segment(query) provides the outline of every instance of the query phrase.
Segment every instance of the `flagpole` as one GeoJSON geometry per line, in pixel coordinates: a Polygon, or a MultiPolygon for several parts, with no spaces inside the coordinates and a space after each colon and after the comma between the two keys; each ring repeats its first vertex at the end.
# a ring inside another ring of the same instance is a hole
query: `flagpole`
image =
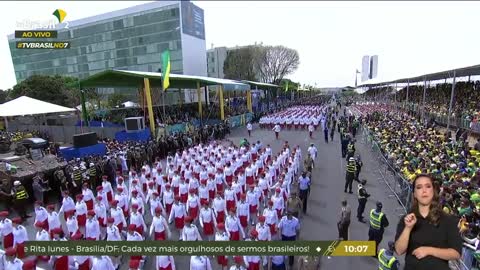
{"type": "Polygon", "coordinates": [[[159,67],[158,71],[161,75],[160,80],[160,84],[162,100],[162,106],[164,118],[166,117],[165,108],[165,99],[164,95],[163,80],[163,75],[161,67],[160,69],[159,67]]]}

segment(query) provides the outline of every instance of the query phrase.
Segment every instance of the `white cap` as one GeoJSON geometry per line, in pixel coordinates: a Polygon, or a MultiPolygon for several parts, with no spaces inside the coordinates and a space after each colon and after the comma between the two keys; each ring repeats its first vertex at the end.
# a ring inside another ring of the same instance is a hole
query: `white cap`
{"type": "Polygon", "coordinates": [[[349,161],[355,161],[355,160],[352,156],[351,158],[350,156],[349,161]]]}
{"type": "Polygon", "coordinates": [[[21,182],[17,180],[18,181],[14,181],[14,185],[16,186],[21,185],[21,182]]]}

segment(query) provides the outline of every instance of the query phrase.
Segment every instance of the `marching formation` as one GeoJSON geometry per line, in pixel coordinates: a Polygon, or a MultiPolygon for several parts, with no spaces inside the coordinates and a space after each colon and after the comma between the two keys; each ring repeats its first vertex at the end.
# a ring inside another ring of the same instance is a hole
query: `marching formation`
{"type": "MultiPolygon", "coordinates": [[[[6,252],[6,269],[12,269],[24,256],[23,242],[30,240],[49,241],[85,241],[105,240],[110,241],[175,240],[188,241],[267,241],[276,240],[291,241],[297,239],[300,227],[298,218],[304,205],[297,194],[309,187],[310,181],[306,173],[301,173],[302,154],[299,146],[290,147],[286,141],[279,154],[273,154],[270,145],[264,146],[259,142],[239,147],[218,142],[213,142],[207,145],[198,145],[168,157],[165,164],[157,160],[152,166],[145,165],[137,172],[133,167],[125,176],[118,172],[113,183],[109,182],[107,176],[103,176],[102,183],[93,191],[88,182],[84,181],[81,193],[72,198],[68,191],[64,191],[61,206],[52,205],[45,206],[40,202],[35,203],[35,226],[37,230],[35,239],[29,239],[20,219],[8,220],[8,212],[0,213],[0,227],[6,252]]],[[[37,260],[48,262],[56,270],[74,267],[81,270],[94,269],[117,269],[122,263],[129,262],[131,269],[139,269],[147,257],[135,256],[128,258],[105,256],[94,257],[84,256],[38,256],[37,260]]],[[[260,256],[249,256],[230,258],[219,256],[216,260],[221,267],[244,265],[249,269],[260,269],[260,265],[286,266],[287,262],[283,256],[264,257],[260,256]]],[[[191,256],[190,269],[212,269],[210,259],[203,256],[191,256]]],[[[171,256],[156,256],[156,268],[162,270],[175,269],[175,259],[171,256]]],[[[293,257],[289,257],[288,264],[293,265],[293,257]]]]}

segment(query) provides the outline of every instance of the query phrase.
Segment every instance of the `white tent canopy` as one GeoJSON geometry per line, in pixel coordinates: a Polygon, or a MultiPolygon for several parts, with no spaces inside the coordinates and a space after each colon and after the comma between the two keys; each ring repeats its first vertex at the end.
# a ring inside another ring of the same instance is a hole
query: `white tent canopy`
{"type": "Polygon", "coordinates": [[[31,115],[46,114],[51,113],[68,112],[72,112],[76,109],[61,106],[54,104],[31,98],[26,96],[20,97],[0,105],[0,117],[16,116],[31,115]]]}
{"type": "Polygon", "coordinates": [[[125,106],[124,107],[128,108],[135,107],[139,107],[141,106],[137,103],[130,101],[128,101],[121,104],[125,106]]]}

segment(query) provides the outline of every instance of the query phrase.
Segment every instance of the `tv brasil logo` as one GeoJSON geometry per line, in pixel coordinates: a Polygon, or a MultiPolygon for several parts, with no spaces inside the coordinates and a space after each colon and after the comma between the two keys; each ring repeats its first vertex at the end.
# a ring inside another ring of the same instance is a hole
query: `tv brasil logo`
{"type": "Polygon", "coordinates": [[[57,25],[59,29],[63,24],[63,29],[68,29],[69,25],[70,24],[66,21],[64,22],[65,18],[67,14],[64,10],[60,9],[57,9],[51,14],[56,17],[57,20],[53,19],[45,20],[32,20],[28,19],[21,21],[17,21],[16,29],[21,29],[32,30],[37,29],[57,29],[57,25]]]}

